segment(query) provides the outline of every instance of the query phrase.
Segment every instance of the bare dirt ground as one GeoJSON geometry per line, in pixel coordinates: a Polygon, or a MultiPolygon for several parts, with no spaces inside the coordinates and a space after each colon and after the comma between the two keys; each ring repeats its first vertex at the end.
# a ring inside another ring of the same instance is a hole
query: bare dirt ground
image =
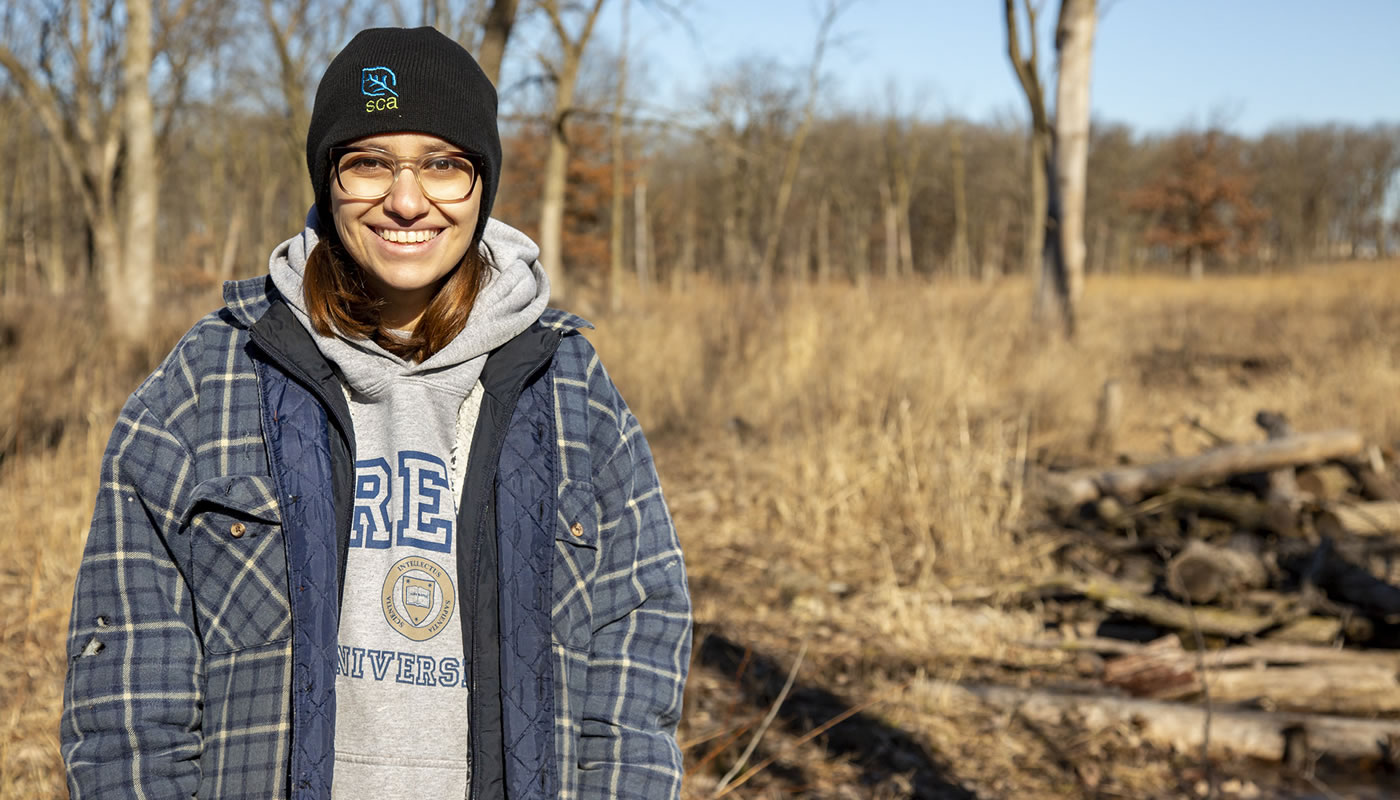
{"type": "MultiPolygon", "coordinates": [[[[764,299],[748,287],[695,286],[680,294],[633,296],[620,314],[596,314],[592,341],[648,432],[687,557],[697,622],[695,650],[680,737],[687,761],[686,797],[939,798],[1385,797],[1400,793],[1400,783],[1379,764],[1333,768],[1324,761],[1289,769],[1243,762],[1203,764],[1197,754],[1151,747],[1129,726],[1086,733],[1071,724],[1053,729],[971,700],[955,687],[966,684],[1075,688],[1083,683],[1073,656],[1024,646],[1046,627],[1039,609],[995,602],[955,603],[953,597],[1050,574],[1055,543],[1036,527],[1040,513],[1022,467],[1085,464],[1097,393],[1105,379],[1118,379],[1126,392],[1120,451],[1138,455],[1196,452],[1210,444],[1185,418],[1240,441],[1262,438],[1250,420],[1261,407],[1285,412],[1298,431],[1350,426],[1381,443],[1400,437],[1400,262],[1317,267],[1268,276],[1213,278],[1200,283],[1159,276],[1095,277],[1089,283],[1078,343],[1069,346],[1030,324],[1028,284],[1013,279],[993,286],[916,283],[784,288],[764,299]]],[[[114,355],[80,300],[14,299],[0,308],[0,611],[0,798],[63,797],[57,735],[68,608],[105,438],[124,398],[190,322],[218,301],[206,293],[176,305],[141,351],[114,355]]]]}

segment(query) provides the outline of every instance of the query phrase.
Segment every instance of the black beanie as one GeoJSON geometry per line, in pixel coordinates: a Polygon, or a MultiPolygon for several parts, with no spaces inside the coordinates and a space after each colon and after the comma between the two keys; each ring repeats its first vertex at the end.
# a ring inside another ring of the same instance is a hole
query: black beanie
{"type": "Polygon", "coordinates": [[[414,28],[379,28],[360,31],[330,63],[318,86],[306,144],[307,162],[323,234],[335,231],[330,204],[330,149],[365,136],[405,132],[436,135],[475,157],[480,171],[480,209],[473,242],[479,241],[491,210],[499,180],[502,153],[497,125],[497,95],[494,87],[473,57],[456,42],[431,27],[414,28]]]}

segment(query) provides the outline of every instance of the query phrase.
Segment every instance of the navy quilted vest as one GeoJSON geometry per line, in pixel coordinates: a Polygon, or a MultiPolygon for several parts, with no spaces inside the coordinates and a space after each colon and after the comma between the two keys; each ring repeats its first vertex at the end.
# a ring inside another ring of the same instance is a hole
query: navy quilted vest
{"type": "MultiPolygon", "coordinates": [[[[276,303],[255,327],[254,338],[280,366],[300,372],[301,382],[270,363],[255,358],[271,469],[282,505],[293,631],[289,795],[296,800],[322,800],[330,797],[334,763],[335,688],[340,590],[350,501],[338,487],[350,473],[351,453],[333,429],[323,402],[334,404],[342,398],[324,386],[330,371],[314,350],[308,351],[299,325],[288,324],[285,306],[276,303]]],[[[537,326],[502,348],[496,371],[489,360],[483,381],[495,372],[511,387],[500,396],[513,404],[496,463],[480,465],[496,474],[468,475],[467,486],[495,480],[495,512],[484,521],[494,524],[497,568],[495,575],[499,638],[481,656],[499,664],[500,735],[472,756],[504,759],[496,770],[480,763],[482,774],[501,773],[505,797],[515,800],[555,798],[559,784],[554,748],[553,663],[550,653],[553,529],[559,469],[550,373],[533,367],[547,364],[558,342],[558,333],[537,326]]],[[[473,797],[494,800],[501,790],[473,786],[473,797]]],[[[472,706],[495,705],[486,697],[475,697],[472,706]]],[[[344,409],[335,408],[343,425],[344,409]]]]}
{"type": "Polygon", "coordinates": [[[335,666],[337,657],[338,613],[337,558],[335,505],[332,498],[333,475],[327,414],[311,392],[263,362],[255,362],[263,394],[264,434],[282,508],[293,633],[292,650],[290,796],[296,800],[330,798],[334,762],[335,666]]]}
{"type": "Polygon", "coordinates": [[[553,534],[558,463],[550,374],[528,386],[519,397],[501,452],[497,480],[497,515],[501,641],[501,677],[506,789],[508,798],[554,798],[558,792],[558,778],[554,756],[553,662],[550,649],[553,534]]]}

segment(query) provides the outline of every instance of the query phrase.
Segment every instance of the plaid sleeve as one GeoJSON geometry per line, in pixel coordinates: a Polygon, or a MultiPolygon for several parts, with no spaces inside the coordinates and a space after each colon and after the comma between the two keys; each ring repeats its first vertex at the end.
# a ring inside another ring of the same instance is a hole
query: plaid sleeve
{"type": "Polygon", "coordinates": [[[594,487],[600,510],[600,561],[593,590],[593,634],[579,745],[579,797],[584,798],[634,798],[638,800],[661,800],[679,797],[683,761],[675,739],[691,645],[691,610],[681,549],[661,490],[649,447],[638,424],[594,355],[589,370],[589,408],[594,487]]]}
{"type": "Polygon", "coordinates": [[[203,670],[191,596],[172,553],[181,498],[193,480],[191,454],[135,395],[122,411],[105,452],[96,507],[75,587],[67,650],[68,668],[61,725],[61,745],[72,799],[194,797],[199,783],[201,674],[203,670]]]}

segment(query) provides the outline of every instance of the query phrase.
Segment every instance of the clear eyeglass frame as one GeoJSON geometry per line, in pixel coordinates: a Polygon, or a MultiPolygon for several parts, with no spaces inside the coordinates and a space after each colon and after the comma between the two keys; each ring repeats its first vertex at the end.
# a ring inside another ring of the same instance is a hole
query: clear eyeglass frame
{"type": "Polygon", "coordinates": [[[387,196],[393,189],[405,168],[411,170],[420,190],[429,199],[438,202],[463,202],[471,197],[479,181],[479,170],[473,155],[460,151],[437,151],[416,157],[400,157],[386,150],[364,147],[335,147],[330,149],[331,165],[337,185],[348,196],[358,200],[376,200],[387,196]],[[340,169],[346,157],[353,154],[364,154],[376,156],[393,165],[392,177],[383,192],[366,194],[354,192],[346,186],[340,169]],[[445,157],[457,158],[466,162],[471,167],[471,182],[465,193],[460,196],[441,196],[430,190],[423,180],[422,176],[424,167],[433,161],[445,157]]]}

